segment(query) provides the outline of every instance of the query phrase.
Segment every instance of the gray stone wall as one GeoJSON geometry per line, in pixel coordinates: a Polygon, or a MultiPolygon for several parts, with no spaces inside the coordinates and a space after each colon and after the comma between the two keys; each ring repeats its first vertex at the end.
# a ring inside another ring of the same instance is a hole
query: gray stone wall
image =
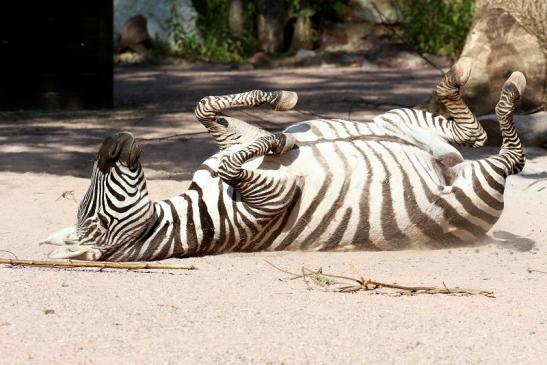
{"type": "Polygon", "coordinates": [[[391,0],[352,0],[351,4],[353,11],[351,18],[355,21],[362,21],[376,24],[385,22],[393,24],[399,21],[397,12],[391,0]],[[378,14],[379,11],[382,15],[378,14]]]}

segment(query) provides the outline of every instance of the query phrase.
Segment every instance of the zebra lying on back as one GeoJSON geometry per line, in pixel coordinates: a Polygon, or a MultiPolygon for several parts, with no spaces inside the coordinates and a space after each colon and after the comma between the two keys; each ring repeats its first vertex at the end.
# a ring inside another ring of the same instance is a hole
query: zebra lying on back
{"type": "Polygon", "coordinates": [[[52,235],[44,243],[60,245],[49,257],[120,261],[153,260],[237,251],[282,250],[392,250],[411,248],[435,248],[466,244],[479,240],[499,218],[503,208],[503,196],[506,177],[522,170],[525,159],[512,119],[515,104],[524,91],[526,82],[521,72],[514,72],[503,86],[496,111],[503,138],[500,154],[476,161],[464,161],[461,155],[452,145],[483,146],[487,135],[461,98],[459,89],[468,80],[471,64],[470,59],[461,59],[443,78],[437,89],[437,93],[452,115],[449,119],[413,109],[395,109],[364,122],[340,120],[310,120],[292,125],[282,133],[271,133],[239,120],[222,116],[221,112],[230,108],[251,107],[267,103],[280,111],[292,109],[298,100],[295,93],[283,91],[265,92],[257,90],[233,95],[203,98],[196,107],[196,115],[216,141],[221,150],[198,167],[187,193],[162,201],[151,203],[139,158],[140,149],[130,133],[119,133],[106,139],[99,150],[93,170],[90,187],[79,206],[77,224],[52,235]]]}

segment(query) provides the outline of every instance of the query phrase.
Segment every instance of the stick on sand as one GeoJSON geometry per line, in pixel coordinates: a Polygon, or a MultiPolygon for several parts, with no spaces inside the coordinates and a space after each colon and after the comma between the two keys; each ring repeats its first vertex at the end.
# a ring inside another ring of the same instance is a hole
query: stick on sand
{"type": "Polygon", "coordinates": [[[281,272],[292,275],[294,279],[302,278],[310,288],[309,283],[307,279],[311,279],[316,284],[326,290],[341,292],[372,291],[381,288],[392,289],[396,290],[401,294],[434,294],[465,295],[469,296],[474,295],[478,295],[490,297],[495,297],[494,292],[492,291],[472,289],[457,288],[448,288],[443,282],[443,287],[417,286],[405,286],[396,284],[380,282],[372,279],[366,279],[362,274],[358,278],[346,276],[327,274],[322,272],[322,270],[312,270],[302,266],[302,274],[294,273],[276,266],[265,259],[265,262],[281,272]],[[343,280],[341,282],[336,280],[343,280]]]}
{"type": "Polygon", "coordinates": [[[181,265],[166,264],[151,262],[116,262],[94,261],[64,260],[31,260],[9,259],[0,259],[0,264],[16,266],[48,267],[53,268],[87,267],[105,269],[121,269],[130,270],[147,269],[152,270],[156,269],[175,270],[198,270],[194,265],[185,266],[181,265]]]}

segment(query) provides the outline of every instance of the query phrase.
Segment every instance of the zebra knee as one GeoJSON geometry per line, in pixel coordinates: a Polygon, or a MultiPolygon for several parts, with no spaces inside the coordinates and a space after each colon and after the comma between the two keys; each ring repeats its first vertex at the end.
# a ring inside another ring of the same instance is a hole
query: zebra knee
{"type": "Polygon", "coordinates": [[[240,163],[235,162],[232,155],[226,155],[222,157],[217,170],[219,177],[226,183],[231,186],[236,185],[241,180],[242,176],[241,176],[243,171],[240,163]]]}
{"type": "Polygon", "coordinates": [[[473,135],[472,140],[473,142],[472,147],[476,148],[481,147],[482,147],[486,144],[488,137],[486,132],[481,126],[479,131],[473,135]]]}
{"type": "Polygon", "coordinates": [[[219,112],[217,109],[212,106],[212,102],[214,97],[208,96],[201,99],[197,104],[194,112],[197,118],[201,121],[210,119],[214,119],[219,112]]]}
{"type": "Polygon", "coordinates": [[[297,141],[293,135],[289,133],[276,133],[272,135],[273,139],[272,145],[270,149],[273,153],[278,155],[286,153],[293,149],[297,141]]]}

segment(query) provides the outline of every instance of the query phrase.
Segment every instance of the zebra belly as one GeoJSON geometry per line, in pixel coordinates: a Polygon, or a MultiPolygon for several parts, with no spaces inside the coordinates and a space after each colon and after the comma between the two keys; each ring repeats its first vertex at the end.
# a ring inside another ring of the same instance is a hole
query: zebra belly
{"type": "Polygon", "coordinates": [[[325,250],[377,249],[388,250],[419,247],[453,229],[443,217],[443,210],[433,203],[445,182],[437,162],[426,152],[416,147],[387,141],[347,140],[348,141],[322,142],[305,145],[287,155],[264,160],[261,167],[268,168],[285,168],[288,172],[305,176],[301,199],[294,206],[283,230],[269,248],[273,250],[282,249],[325,250]]]}
{"type": "MultiPolygon", "coordinates": [[[[468,209],[461,204],[461,199],[452,191],[451,178],[455,170],[440,164],[423,144],[413,143],[412,139],[391,135],[375,124],[320,120],[296,125],[287,129],[297,137],[297,148],[283,155],[269,155],[251,160],[243,166],[247,169],[283,171],[303,179],[300,196],[288,210],[271,222],[259,224],[254,231],[248,229],[240,243],[236,236],[233,245],[219,242],[220,251],[245,250],[390,250],[455,245],[474,240],[491,227],[482,222],[480,227],[469,221],[468,209]]],[[[235,231],[244,231],[239,225],[245,227],[240,214],[242,201],[228,204],[224,214],[212,207],[216,204],[212,201],[206,204],[212,208],[214,223],[227,217],[235,231]]],[[[199,185],[206,186],[225,185],[207,172],[201,173],[208,178],[199,185]]],[[[234,196],[227,185],[221,190],[225,204],[234,196]]],[[[217,170],[218,156],[206,161],[212,170],[217,170]]],[[[464,186],[470,184],[464,179],[459,182],[464,186]]]]}
{"type": "MultiPolygon", "coordinates": [[[[459,196],[452,189],[452,179],[459,169],[445,166],[438,162],[428,145],[421,144],[410,136],[395,135],[374,123],[360,123],[337,120],[319,120],[301,123],[286,129],[297,137],[299,148],[287,155],[265,158],[262,165],[266,168],[284,169],[290,173],[305,177],[302,196],[293,209],[284,229],[271,245],[269,249],[348,250],[377,249],[386,250],[459,245],[477,240],[493,225],[493,221],[476,223],[477,219],[459,196]]],[[[473,184],[465,177],[459,181],[465,189],[473,184]]]]}

